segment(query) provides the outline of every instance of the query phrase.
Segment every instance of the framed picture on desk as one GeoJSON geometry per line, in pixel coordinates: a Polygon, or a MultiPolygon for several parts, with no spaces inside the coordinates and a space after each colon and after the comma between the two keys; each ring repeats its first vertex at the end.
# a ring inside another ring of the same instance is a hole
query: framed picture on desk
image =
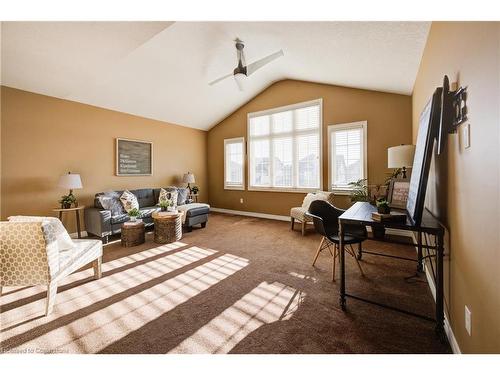
{"type": "Polygon", "coordinates": [[[410,186],[410,181],[407,179],[392,179],[390,183],[388,197],[389,206],[392,208],[405,209],[407,205],[408,197],[410,186]]]}

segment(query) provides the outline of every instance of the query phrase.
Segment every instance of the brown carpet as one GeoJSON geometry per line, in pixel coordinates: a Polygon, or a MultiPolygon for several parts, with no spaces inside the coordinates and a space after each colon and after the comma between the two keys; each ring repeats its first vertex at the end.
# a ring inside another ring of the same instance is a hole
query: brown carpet
{"type": "MultiPolygon", "coordinates": [[[[44,287],[6,288],[0,300],[0,347],[2,352],[82,353],[450,353],[449,345],[440,343],[434,332],[434,323],[350,299],[347,312],[340,310],[338,302],[338,284],[330,281],[331,259],[326,253],[321,255],[315,269],[310,264],[321,237],[311,231],[304,237],[289,230],[289,223],[213,213],[206,228],[187,233],[178,243],[160,246],[152,242],[152,234],[148,234],[146,244],[132,248],[121,248],[119,240],[104,247],[103,279],[92,280],[92,269],[84,269],[66,278],[59,289],[53,313],[48,317],[43,316],[45,301],[44,287]]],[[[348,291],[433,317],[434,305],[424,275],[410,283],[404,278],[415,273],[415,263],[365,254],[361,263],[367,277],[361,277],[353,259],[347,258],[347,285],[348,291]]],[[[394,254],[415,256],[411,248],[383,243],[366,241],[363,248],[394,254]]]]}

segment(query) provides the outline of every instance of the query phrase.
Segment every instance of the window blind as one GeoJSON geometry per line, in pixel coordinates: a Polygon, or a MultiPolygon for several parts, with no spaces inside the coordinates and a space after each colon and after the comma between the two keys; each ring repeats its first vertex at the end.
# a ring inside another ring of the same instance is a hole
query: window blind
{"type": "Polygon", "coordinates": [[[331,176],[330,181],[332,189],[344,189],[349,188],[349,183],[365,178],[366,163],[364,152],[364,141],[365,123],[360,123],[357,125],[350,125],[346,126],[338,125],[329,126],[331,171],[331,176]]]}
{"type": "Polygon", "coordinates": [[[249,137],[249,170],[250,178],[249,189],[301,190],[319,189],[321,185],[321,172],[320,168],[321,152],[321,101],[318,100],[249,115],[248,131],[249,137]]]}
{"type": "Polygon", "coordinates": [[[224,152],[225,166],[225,180],[224,184],[226,189],[244,189],[244,138],[233,138],[224,140],[225,148],[224,152]]]}

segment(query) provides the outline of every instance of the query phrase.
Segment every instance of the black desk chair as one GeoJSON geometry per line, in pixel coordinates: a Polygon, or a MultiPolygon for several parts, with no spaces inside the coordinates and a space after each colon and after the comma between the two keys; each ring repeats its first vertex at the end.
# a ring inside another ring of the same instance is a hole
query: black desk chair
{"type": "MultiPolygon", "coordinates": [[[[335,277],[336,259],[339,255],[339,246],[340,240],[338,230],[339,226],[338,221],[339,216],[345,211],[335,207],[326,201],[318,200],[311,203],[307,214],[312,218],[314,225],[316,231],[323,236],[320,244],[314,258],[312,265],[314,266],[319,255],[322,250],[327,249],[333,258],[332,275],[332,281],[335,281],[335,277]],[[333,253],[331,248],[333,245],[333,253]]],[[[361,244],[367,237],[367,231],[365,226],[357,225],[350,225],[345,228],[344,240],[346,252],[353,256],[357,264],[362,275],[364,275],[363,271],[353,248],[352,245],[357,243],[360,249],[361,244]]]]}

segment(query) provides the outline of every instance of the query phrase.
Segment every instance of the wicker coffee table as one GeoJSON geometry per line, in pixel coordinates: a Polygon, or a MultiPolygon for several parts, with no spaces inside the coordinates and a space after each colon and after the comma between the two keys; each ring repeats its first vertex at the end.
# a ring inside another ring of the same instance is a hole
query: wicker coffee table
{"type": "Polygon", "coordinates": [[[182,220],[183,212],[156,212],[152,214],[154,222],[154,242],[162,244],[171,243],[180,240],[182,237],[182,220]]]}
{"type": "Polygon", "coordinates": [[[124,247],[131,247],[139,245],[145,242],[145,224],[141,221],[139,222],[127,222],[121,225],[121,245],[124,247]]]}

